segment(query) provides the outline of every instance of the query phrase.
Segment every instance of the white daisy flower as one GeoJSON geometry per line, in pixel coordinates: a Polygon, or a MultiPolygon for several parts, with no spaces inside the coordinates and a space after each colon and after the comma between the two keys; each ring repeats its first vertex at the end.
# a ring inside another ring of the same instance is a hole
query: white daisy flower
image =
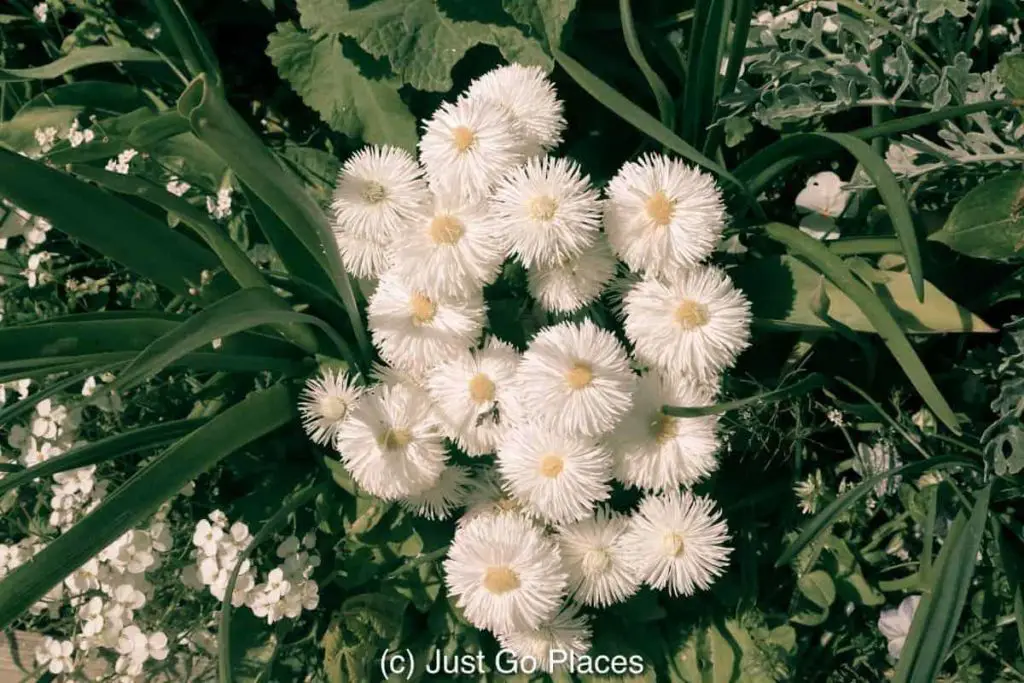
{"type": "Polygon", "coordinates": [[[616,261],[604,237],[600,237],[579,255],[563,263],[543,266],[539,264],[529,269],[528,274],[529,291],[545,310],[566,313],[574,312],[598,298],[605,286],[614,276],[616,268],[616,261]]]}
{"type": "Polygon", "coordinates": [[[432,520],[443,520],[448,518],[455,509],[462,506],[470,489],[472,480],[469,472],[466,468],[457,466],[448,466],[441,474],[437,482],[430,488],[417,494],[411,495],[400,501],[400,505],[405,509],[419,516],[432,520]]]}
{"type": "Polygon", "coordinates": [[[352,407],[363,391],[342,371],[324,367],[317,376],[309,379],[299,397],[298,406],[304,428],[311,440],[320,445],[327,445],[331,443],[341,425],[350,413],[352,407]]]}
{"type": "Polygon", "coordinates": [[[569,574],[569,590],[573,600],[588,606],[603,607],[624,601],[636,593],[642,581],[626,557],[624,541],[630,522],[629,518],[604,507],[599,507],[595,516],[558,529],[557,537],[565,567],[569,574]]]}
{"type": "Polygon", "coordinates": [[[428,390],[444,426],[446,436],[455,439],[461,449],[472,456],[494,453],[511,416],[517,414],[514,395],[516,374],[520,357],[515,348],[504,342],[491,337],[483,350],[461,352],[449,361],[439,365],[432,370],[427,381],[428,390]]]}
{"type": "Polygon", "coordinates": [[[509,251],[528,267],[535,264],[554,265],[579,256],[597,240],[601,225],[601,204],[599,194],[575,162],[564,158],[541,157],[531,159],[508,173],[494,189],[491,200],[495,220],[502,226],[509,251]]]}
{"type": "Polygon", "coordinates": [[[563,570],[558,547],[527,519],[514,513],[478,517],[457,530],[444,563],[446,584],[449,595],[457,597],[457,604],[464,612],[467,620],[479,628],[491,630],[499,634],[517,630],[535,630],[556,614],[564,598],[567,578],[563,570]]]}
{"type": "Polygon", "coordinates": [[[456,523],[460,527],[480,517],[504,514],[515,514],[532,520],[535,513],[513,497],[502,488],[500,478],[496,468],[485,469],[480,476],[473,477],[470,490],[467,495],[465,511],[456,523]]]}
{"type": "Polygon", "coordinates": [[[552,84],[541,67],[512,64],[489,71],[471,83],[466,93],[466,98],[485,101],[495,104],[511,114],[515,122],[517,132],[521,138],[524,151],[529,156],[539,155],[556,147],[560,142],[566,123],[563,114],[563,106],[552,84]]]}
{"type": "Polygon", "coordinates": [[[436,484],[445,466],[447,455],[436,423],[433,418],[430,404],[422,393],[401,385],[379,385],[367,391],[351,408],[350,415],[338,430],[335,442],[343,463],[356,482],[369,493],[385,500],[394,500],[423,492],[436,484]]]}
{"type": "Polygon", "coordinates": [[[626,485],[656,491],[692,485],[705,478],[718,467],[717,452],[720,445],[716,433],[718,417],[714,415],[689,418],[667,416],[660,410],[665,405],[690,407],[710,405],[715,395],[705,387],[687,379],[667,376],[650,371],[638,383],[633,406],[609,438],[608,443],[615,457],[616,478],[626,485]]]}
{"type": "Polygon", "coordinates": [[[509,113],[482,100],[462,99],[456,103],[443,103],[427,123],[419,143],[420,157],[426,168],[430,184],[435,191],[459,194],[470,199],[482,199],[501,176],[523,160],[521,141],[516,134],[514,122],[509,113]]]}
{"type": "Polygon", "coordinates": [[[374,361],[371,365],[370,376],[375,383],[391,385],[399,384],[424,393],[427,391],[426,385],[427,373],[413,372],[394,368],[384,363],[374,361]]]}
{"type": "Polygon", "coordinates": [[[408,222],[429,200],[427,185],[421,168],[410,153],[394,146],[374,146],[365,148],[354,154],[343,166],[334,191],[332,206],[335,218],[335,231],[385,245],[405,229],[408,222]]]}
{"type": "Polygon", "coordinates": [[[368,318],[373,340],[383,358],[396,368],[414,373],[424,372],[435,365],[453,357],[460,351],[475,346],[483,328],[486,313],[481,290],[466,298],[454,299],[435,299],[409,287],[392,271],[382,278],[374,295],[368,303],[368,318]]]}
{"type": "Polygon", "coordinates": [[[506,255],[498,224],[492,220],[486,200],[472,202],[436,196],[433,205],[416,215],[410,222],[410,228],[397,239],[394,245],[395,270],[410,287],[435,298],[469,296],[497,278],[506,255]]]}
{"type": "Polygon", "coordinates": [[[390,268],[392,256],[391,243],[386,241],[376,241],[372,239],[360,237],[352,233],[334,230],[334,237],[343,265],[347,271],[359,278],[367,279],[378,278],[390,268]]]}
{"type": "Polygon", "coordinates": [[[570,656],[577,659],[591,649],[591,630],[586,616],[578,614],[579,608],[575,606],[568,606],[533,630],[514,630],[497,636],[502,648],[509,651],[518,659],[528,659],[524,671],[530,671],[535,664],[544,672],[551,672],[556,668],[560,669],[568,665],[570,656]]]}
{"type": "Polygon", "coordinates": [[[539,425],[525,424],[514,427],[506,436],[499,449],[497,463],[506,487],[515,498],[526,504],[546,520],[555,523],[570,523],[587,517],[593,510],[596,503],[607,499],[610,493],[612,462],[611,453],[591,439],[564,435],[539,425]]]}
{"type": "Polygon", "coordinates": [[[672,275],[678,270],[696,265],[710,256],[717,245],[726,221],[725,205],[720,191],[713,177],[694,167],[658,154],[649,154],[634,162],[626,163],[608,185],[604,220],[605,230],[612,248],[630,268],[657,277],[672,275]]]}
{"type": "Polygon", "coordinates": [[[729,539],[727,526],[713,502],[708,498],[677,490],[645,498],[634,515],[624,540],[626,556],[639,573],[643,581],[657,589],[667,589],[671,595],[693,595],[698,589],[705,590],[725,571],[732,550],[727,544],[729,539]]]}
{"type": "Polygon", "coordinates": [[[636,378],[630,369],[627,354],[614,336],[589,320],[578,323],[563,323],[541,330],[532,341],[519,366],[518,385],[519,400],[529,419],[534,419],[562,433],[597,436],[610,432],[630,407],[636,378]]]}
{"type": "Polygon", "coordinates": [[[651,279],[636,284],[624,298],[625,332],[634,345],[634,355],[639,360],[654,366],[671,375],[688,375],[699,379],[710,380],[734,363],[738,354],[748,346],[751,317],[749,301],[721,269],[710,266],[703,266],[683,271],[675,282],[665,283],[651,279]]]}

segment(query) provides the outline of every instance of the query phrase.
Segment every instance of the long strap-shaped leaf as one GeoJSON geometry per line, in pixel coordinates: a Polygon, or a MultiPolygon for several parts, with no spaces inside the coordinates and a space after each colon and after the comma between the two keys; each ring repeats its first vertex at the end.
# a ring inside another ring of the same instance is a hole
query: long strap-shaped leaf
{"type": "Polygon", "coordinates": [[[49,590],[127,531],[142,523],[157,510],[162,503],[176,494],[188,483],[237,450],[288,423],[294,417],[294,402],[285,385],[277,385],[269,389],[252,393],[244,400],[228,409],[169,449],[110,495],[95,509],[73,527],[50,543],[45,549],[0,582],[0,628],[5,629],[29,607],[45,595],[49,590]]]}
{"type": "Polygon", "coordinates": [[[19,69],[0,69],[0,83],[33,80],[40,80],[57,78],[78,68],[100,64],[122,62],[159,62],[163,59],[158,55],[143,49],[126,46],[88,46],[75,49],[70,54],[43,66],[19,69]]]}
{"type": "MultiPolygon", "coordinates": [[[[0,149],[0,194],[25,211],[48,219],[54,227],[81,241],[101,253],[178,294],[188,295],[191,287],[200,285],[202,270],[216,270],[219,262],[213,253],[127,202],[83,181],[8,151],[0,149]]],[[[214,282],[208,289],[213,297],[228,292],[214,282]]]]}
{"type": "Polygon", "coordinates": [[[696,417],[720,414],[739,409],[752,404],[762,404],[771,403],[810,392],[824,385],[827,379],[821,374],[814,373],[803,378],[790,386],[731,401],[705,406],[679,406],[663,405],[661,411],[667,415],[677,417],[696,417]]]}
{"type": "Polygon", "coordinates": [[[285,301],[268,289],[260,288],[246,288],[227,297],[198,313],[160,338],[155,340],[138,355],[110,387],[117,390],[128,388],[157,373],[185,355],[218,339],[262,325],[305,323],[319,327],[332,341],[346,360],[351,363],[355,360],[346,344],[330,326],[313,316],[292,311],[285,301]]]}
{"type": "Polygon", "coordinates": [[[865,142],[847,134],[817,133],[802,133],[787,137],[763,150],[736,169],[736,175],[745,180],[753,193],[760,193],[768,183],[800,160],[816,156],[824,156],[837,149],[847,151],[856,159],[873,182],[888,211],[893,227],[900,242],[918,300],[924,300],[924,280],[920,250],[909,205],[896,177],[883,159],[865,142]]]}
{"type": "Polygon", "coordinates": [[[357,303],[351,281],[343,265],[325,214],[305,190],[296,175],[284,168],[216,89],[209,86],[205,76],[199,76],[178,100],[178,111],[190,121],[195,134],[215,151],[253,192],[258,195],[294,234],[326,272],[348,312],[352,329],[365,364],[374,356],[357,303]]]}
{"type": "Polygon", "coordinates": [[[158,447],[170,444],[208,422],[210,418],[195,418],[159,424],[108,437],[99,441],[87,444],[0,479],[0,495],[29,482],[58,473],[96,464],[127,454],[158,447]]]}
{"type": "Polygon", "coordinates": [[[790,226],[772,222],[765,227],[768,235],[786,246],[791,252],[807,261],[817,269],[856,304],[876,330],[921,396],[940,420],[956,433],[960,433],[957,417],[940,392],[896,320],[875,293],[856,277],[841,258],[833,253],[819,241],[790,226]]]}
{"type": "MultiPolygon", "coordinates": [[[[97,371],[92,368],[83,372],[58,381],[42,390],[3,408],[0,412],[0,427],[4,427],[33,409],[38,403],[55,395],[75,384],[82,382],[97,371]]],[[[0,481],[0,491],[4,482],[0,481]]]]}
{"type": "Polygon", "coordinates": [[[675,109],[673,99],[664,82],[650,64],[644,55],[641,43],[635,28],[630,0],[620,0],[619,6],[621,23],[625,42],[630,55],[646,79],[656,99],[662,124],[671,129],[675,124],[675,109]]]}
{"type": "Polygon", "coordinates": [[[203,73],[208,73],[219,87],[222,79],[215,55],[203,32],[197,26],[179,0],[154,0],[154,4],[162,23],[168,30],[190,74],[194,78],[203,73]]]}
{"type": "Polygon", "coordinates": [[[925,590],[916,611],[893,678],[895,683],[933,683],[938,678],[949,647],[955,635],[970,587],[987,520],[992,487],[991,483],[979,492],[969,518],[962,513],[954,523],[935,564],[933,582],[925,590]]]}

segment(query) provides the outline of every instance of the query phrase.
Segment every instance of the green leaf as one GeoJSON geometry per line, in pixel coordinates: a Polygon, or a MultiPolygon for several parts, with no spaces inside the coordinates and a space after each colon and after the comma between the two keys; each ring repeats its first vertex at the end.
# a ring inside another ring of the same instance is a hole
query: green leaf
{"type": "Polygon", "coordinates": [[[738,669],[737,654],[729,640],[715,625],[707,630],[707,638],[710,654],[710,683],[730,683],[735,680],[733,670],[738,669]]]}
{"type": "Polygon", "coordinates": [[[888,137],[903,133],[950,119],[964,117],[977,113],[993,111],[1013,106],[1021,106],[1021,102],[1008,99],[1001,99],[948,107],[920,114],[895,119],[876,125],[851,131],[849,135],[864,140],[869,140],[879,137],[888,137]]]}
{"type": "Polygon", "coordinates": [[[705,406],[662,406],[662,412],[669,416],[685,418],[719,414],[739,409],[752,404],[765,405],[770,403],[805,394],[824,385],[826,378],[822,375],[815,373],[807,376],[787,387],[765,392],[752,396],[722,403],[705,406]]]}
{"type": "Polygon", "coordinates": [[[62,580],[128,530],[144,522],[168,499],[175,495],[188,483],[212,467],[225,457],[286,424],[294,418],[294,401],[284,385],[253,393],[180,441],[108,496],[91,512],[73,527],[53,540],[44,550],[5,577],[0,584],[0,628],[7,629],[14,620],[62,580]]]}
{"type": "MultiPolygon", "coordinates": [[[[96,372],[90,369],[83,372],[55,382],[41,390],[0,409],[0,427],[6,426],[32,410],[38,403],[64,391],[75,384],[80,383],[96,372]]],[[[0,480],[0,495],[2,493],[4,480],[0,480]]]]}
{"type": "Polygon", "coordinates": [[[347,136],[375,144],[390,144],[415,152],[418,139],[415,119],[397,92],[402,83],[394,78],[375,80],[363,76],[356,64],[346,57],[338,38],[328,35],[316,39],[288,23],[281,23],[269,38],[267,53],[282,78],[290,83],[306,104],[317,112],[332,129],[347,136]]]}
{"type": "Polygon", "coordinates": [[[619,4],[620,18],[625,42],[631,57],[643,74],[655,97],[657,103],[661,121],[663,125],[671,130],[675,124],[675,109],[672,97],[665,84],[647,60],[643,50],[633,22],[633,15],[630,0],[620,0],[619,4]]]}
{"type": "MultiPolygon", "coordinates": [[[[179,294],[188,294],[190,288],[199,286],[202,271],[216,269],[218,263],[214,254],[127,202],[80,180],[9,151],[0,149],[0,194],[25,211],[48,219],[54,227],[81,241],[107,257],[119,262],[140,274],[179,294]]],[[[214,295],[224,292],[214,282],[208,290],[214,295]]]]}
{"type": "Polygon", "coordinates": [[[1013,595],[1013,607],[1020,650],[1024,654],[1024,542],[1014,533],[998,524],[993,523],[995,533],[998,543],[998,548],[1000,561],[1013,595]]]}
{"type": "Polygon", "coordinates": [[[950,456],[936,457],[928,460],[909,463],[871,477],[854,488],[839,496],[806,524],[801,530],[796,539],[789,544],[776,562],[776,566],[781,566],[789,563],[805,548],[814,541],[836,521],[845,511],[868,495],[877,484],[899,475],[953,467],[976,466],[975,462],[963,456],[950,456]]]}
{"type": "Polygon", "coordinates": [[[929,240],[940,242],[957,251],[972,257],[1002,260],[1021,257],[1024,249],[1024,171],[1004,173],[972,190],[954,207],[942,229],[930,235],[929,240]]]}
{"type": "Polygon", "coordinates": [[[997,67],[997,74],[1000,79],[1005,85],[1008,92],[1012,94],[1014,98],[1020,99],[1024,99],[1024,54],[1017,53],[1004,55],[997,67]]]}
{"type": "Polygon", "coordinates": [[[836,590],[833,580],[826,571],[817,570],[801,576],[798,580],[797,586],[801,593],[813,603],[819,607],[828,609],[834,602],[836,597],[836,590]]]}
{"type": "Polygon", "coordinates": [[[419,90],[446,91],[454,87],[450,72],[471,47],[482,43],[496,45],[509,61],[540,65],[550,70],[551,62],[537,43],[529,39],[517,28],[472,21],[455,21],[444,14],[434,0],[382,0],[352,8],[348,0],[298,0],[302,26],[318,37],[325,35],[346,35],[356,40],[361,48],[377,58],[386,58],[397,78],[419,90]]]}
{"type": "Polygon", "coordinates": [[[502,0],[502,8],[521,25],[528,27],[532,30],[532,35],[539,37],[548,50],[560,47],[567,24],[577,5],[577,0],[502,0]]]}
{"type": "Polygon", "coordinates": [[[957,417],[940,392],[898,323],[877,295],[858,279],[841,259],[819,241],[790,226],[777,223],[766,225],[768,235],[783,244],[796,255],[804,258],[814,265],[834,284],[855,302],[874,327],[921,396],[939,419],[956,433],[960,432],[957,417]]]}
{"type": "MultiPolygon", "coordinates": [[[[821,273],[795,257],[785,256],[749,259],[730,271],[737,286],[748,295],[756,322],[779,328],[810,331],[830,328],[830,321],[836,321],[856,332],[876,332],[874,325],[857,303],[833,282],[822,278],[821,273]],[[818,307],[822,294],[827,305],[822,312],[818,307]]],[[[889,313],[906,332],[918,334],[961,332],[989,333],[996,331],[979,317],[947,297],[932,284],[925,280],[923,302],[917,299],[910,277],[906,272],[880,271],[871,269],[872,277],[881,281],[872,284],[871,288],[889,313]]],[[[830,246],[829,251],[847,253],[830,246]]]]}
{"type": "Polygon", "coordinates": [[[208,422],[210,418],[196,418],[163,423],[107,437],[103,439],[77,447],[65,453],[42,462],[32,467],[5,476],[0,482],[0,496],[26,483],[49,477],[54,474],[96,464],[122,456],[170,444],[208,422]]]}
{"type": "Polygon", "coordinates": [[[936,562],[933,582],[924,590],[893,677],[894,683],[931,683],[938,678],[949,647],[955,635],[970,587],[988,516],[988,509],[992,486],[990,484],[979,492],[969,518],[962,513],[955,522],[936,562]]]}
{"type": "Polygon", "coordinates": [[[214,51],[205,36],[179,0],[153,0],[162,26],[166,27],[185,64],[190,76],[195,78],[204,72],[220,86],[222,80],[214,51]]]}
{"type": "Polygon", "coordinates": [[[837,578],[835,581],[837,593],[843,600],[867,606],[879,606],[885,603],[885,598],[883,594],[869,584],[863,575],[858,572],[837,578]]]}
{"type": "Polygon", "coordinates": [[[159,62],[164,60],[158,55],[143,49],[122,45],[120,46],[88,46],[75,49],[70,54],[43,66],[20,69],[0,69],[0,83],[33,80],[53,79],[80,68],[100,64],[131,62],[159,62]]]}

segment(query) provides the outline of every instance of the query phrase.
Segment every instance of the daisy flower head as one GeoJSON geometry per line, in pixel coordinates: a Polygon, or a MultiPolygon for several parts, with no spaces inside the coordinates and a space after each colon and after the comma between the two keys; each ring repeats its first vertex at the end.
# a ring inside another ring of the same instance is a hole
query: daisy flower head
{"type": "Polygon", "coordinates": [[[721,192],[712,176],[686,164],[659,154],[648,154],[636,161],[626,163],[608,185],[604,221],[605,229],[612,247],[621,259],[632,269],[654,277],[669,275],[680,269],[696,265],[711,255],[720,237],[726,221],[725,207],[721,192]]]}
{"type": "Polygon", "coordinates": [[[578,615],[579,607],[570,605],[561,610],[552,618],[544,622],[536,629],[511,631],[497,636],[501,647],[509,651],[519,660],[528,659],[523,672],[539,669],[549,673],[567,663],[570,656],[580,657],[590,651],[591,641],[591,630],[586,615],[578,615]]]}
{"type": "Polygon", "coordinates": [[[545,156],[531,159],[507,173],[494,189],[491,204],[495,219],[503,228],[508,249],[526,268],[535,265],[555,265],[581,255],[599,236],[601,224],[601,204],[599,195],[576,163],[568,159],[545,156]]]}
{"type": "Polygon", "coordinates": [[[342,262],[347,271],[359,278],[368,279],[377,279],[390,267],[392,255],[391,241],[383,241],[373,238],[362,237],[351,232],[334,230],[334,237],[342,262]]]}
{"type": "Polygon", "coordinates": [[[521,424],[509,431],[498,451],[497,464],[506,488],[515,497],[546,520],[557,524],[574,522],[590,515],[596,503],[607,499],[610,493],[612,462],[611,453],[591,439],[564,435],[535,424],[521,424]]]}
{"type": "Polygon", "coordinates": [[[311,440],[320,445],[327,445],[331,443],[341,425],[349,415],[353,405],[362,393],[362,389],[353,383],[343,371],[327,368],[323,368],[318,375],[309,379],[299,397],[298,407],[304,428],[311,440]]]}
{"type": "Polygon", "coordinates": [[[487,201],[468,201],[436,194],[433,203],[415,216],[410,222],[410,227],[394,244],[395,270],[409,286],[435,298],[469,296],[498,277],[505,253],[498,225],[491,219],[487,201]]]}
{"type": "Polygon", "coordinates": [[[634,345],[635,358],[672,375],[688,375],[700,380],[711,380],[722,371],[733,365],[737,357],[748,345],[751,319],[750,302],[722,270],[712,266],[700,266],[683,272],[674,281],[666,283],[653,279],[644,280],[633,287],[624,299],[625,332],[634,345]]]}
{"type": "Polygon", "coordinates": [[[465,298],[433,298],[408,286],[396,273],[390,271],[382,279],[368,306],[368,318],[372,339],[384,360],[398,369],[416,374],[421,373],[466,349],[476,345],[484,324],[485,309],[481,290],[465,298]]]}
{"type": "Polygon", "coordinates": [[[626,556],[638,572],[644,582],[656,589],[667,589],[671,595],[692,595],[698,590],[706,590],[725,569],[732,550],[727,544],[729,540],[728,529],[714,503],[708,498],[694,495],[687,491],[674,490],[660,495],[645,498],[633,516],[624,540],[626,556]]]}
{"type": "Polygon", "coordinates": [[[432,520],[444,520],[450,517],[453,511],[464,504],[471,485],[472,480],[469,472],[466,468],[457,466],[449,466],[443,471],[435,484],[431,487],[419,493],[406,497],[400,501],[400,505],[405,509],[419,516],[432,520]]]}
{"type": "Polygon", "coordinates": [[[421,392],[402,385],[379,385],[364,393],[351,409],[350,415],[338,430],[335,443],[344,465],[358,484],[371,494],[385,500],[395,500],[421,493],[435,485],[444,470],[447,455],[429,403],[421,392]]]}
{"type": "Polygon", "coordinates": [[[636,593],[641,583],[640,578],[626,556],[624,541],[630,518],[600,506],[594,516],[558,529],[557,538],[565,567],[569,575],[569,590],[573,600],[582,604],[595,607],[604,607],[624,601],[636,593]]]}
{"type": "Polygon", "coordinates": [[[551,150],[559,144],[566,125],[563,113],[563,106],[551,82],[542,68],[538,66],[526,66],[515,63],[494,69],[473,81],[467,90],[466,98],[494,103],[512,115],[518,133],[521,137],[524,151],[529,156],[535,156],[551,150]]]}
{"type": "Polygon", "coordinates": [[[510,344],[491,337],[482,350],[463,350],[451,359],[437,366],[431,371],[427,381],[427,388],[441,418],[446,436],[455,440],[461,449],[472,456],[494,453],[510,417],[516,413],[514,402],[515,381],[520,355],[510,344]]]}
{"type": "Polygon", "coordinates": [[[652,371],[639,380],[633,406],[609,438],[608,443],[615,457],[616,478],[626,485],[656,491],[692,485],[705,478],[718,467],[717,453],[719,446],[717,431],[718,417],[714,415],[695,417],[673,417],[660,412],[663,405],[691,407],[709,405],[715,397],[709,389],[686,378],[665,375],[652,371]]]}
{"type": "Polygon", "coordinates": [[[502,488],[500,476],[496,468],[488,468],[472,479],[470,491],[468,492],[463,515],[457,521],[457,525],[460,527],[480,517],[507,514],[514,514],[533,521],[535,515],[534,511],[528,508],[502,488]]]}
{"type": "Polygon", "coordinates": [[[501,634],[516,630],[534,630],[555,616],[564,598],[567,578],[562,568],[562,560],[557,546],[526,518],[516,514],[479,516],[457,530],[444,563],[445,579],[449,595],[457,597],[457,605],[464,610],[466,618],[477,627],[501,634]]]}
{"type": "Polygon", "coordinates": [[[426,169],[429,183],[435,191],[460,194],[471,200],[483,198],[502,175],[523,160],[522,145],[516,133],[514,121],[509,113],[485,101],[464,98],[455,103],[443,103],[427,123],[419,143],[420,157],[426,169]]]}
{"type": "Polygon", "coordinates": [[[341,169],[333,195],[332,207],[335,219],[335,231],[380,243],[386,243],[401,232],[410,218],[429,198],[423,171],[412,155],[403,149],[391,146],[374,146],[365,148],[351,156],[341,169]]]}
{"type": "Polygon", "coordinates": [[[635,380],[625,351],[614,336],[588,319],[578,323],[565,322],[541,330],[532,341],[520,364],[517,383],[519,399],[528,419],[533,419],[561,433],[595,437],[610,432],[631,406],[635,380]]]}
{"type": "Polygon", "coordinates": [[[598,298],[604,287],[614,276],[616,268],[616,261],[604,237],[599,237],[593,244],[576,257],[555,265],[537,265],[528,270],[528,284],[530,293],[545,310],[564,313],[574,312],[598,298]]]}

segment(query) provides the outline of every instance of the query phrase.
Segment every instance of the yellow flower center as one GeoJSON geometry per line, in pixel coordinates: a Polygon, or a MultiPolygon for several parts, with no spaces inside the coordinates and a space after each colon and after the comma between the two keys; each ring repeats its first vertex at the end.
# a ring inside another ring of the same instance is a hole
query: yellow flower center
{"type": "Polygon", "coordinates": [[[458,126],[451,131],[453,145],[459,154],[464,153],[473,147],[476,142],[476,136],[472,130],[465,126],[458,126]]]}
{"type": "Polygon", "coordinates": [[[529,200],[528,207],[529,215],[533,220],[546,222],[552,220],[557,210],[558,205],[554,198],[546,195],[542,195],[529,200]]]}
{"type": "Polygon", "coordinates": [[[460,240],[464,233],[464,227],[459,219],[449,214],[442,214],[436,216],[432,219],[428,229],[429,236],[435,244],[444,245],[450,245],[454,244],[460,240]]]}
{"type": "Polygon", "coordinates": [[[564,460],[560,454],[550,453],[542,457],[539,468],[540,474],[547,478],[552,479],[558,476],[564,470],[564,460]]]}
{"type": "Polygon", "coordinates": [[[593,381],[593,372],[589,364],[582,362],[576,362],[565,374],[565,379],[570,389],[577,390],[587,387],[593,381]]]}
{"type": "Polygon", "coordinates": [[[683,554],[685,547],[684,539],[680,534],[674,532],[666,534],[663,538],[663,548],[666,554],[670,556],[677,557],[683,554]]]}
{"type": "Polygon", "coordinates": [[[509,567],[504,565],[489,567],[486,569],[483,581],[483,586],[490,592],[496,595],[500,595],[520,587],[520,581],[516,572],[509,567]]]}
{"type": "Polygon", "coordinates": [[[495,391],[495,386],[492,380],[482,373],[478,373],[471,378],[468,385],[470,397],[475,403],[480,404],[488,402],[494,399],[495,391]]]}
{"type": "Polygon", "coordinates": [[[379,445],[386,450],[397,450],[406,446],[411,442],[412,436],[408,430],[400,428],[389,428],[382,433],[378,438],[379,445]]]}
{"type": "Polygon", "coordinates": [[[413,324],[418,326],[428,324],[433,320],[437,312],[435,303],[427,297],[419,293],[414,293],[410,298],[409,305],[413,324]]]}
{"type": "Polygon", "coordinates": [[[365,184],[361,193],[362,198],[369,204],[377,204],[387,199],[388,193],[385,187],[381,184],[375,181],[370,181],[365,184]]]}
{"type": "Polygon", "coordinates": [[[708,308],[702,303],[688,299],[684,299],[677,307],[674,313],[674,318],[681,328],[685,330],[690,330],[698,328],[708,323],[710,318],[708,308]]]}
{"type": "Polygon", "coordinates": [[[654,224],[659,227],[664,227],[670,224],[674,208],[674,202],[668,198],[662,190],[658,190],[647,198],[645,205],[645,209],[649,217],[654,224]]]}
{"type": "Polygon", "coordinates": [[[659,412],[651,421],[651,433],[657,443],[662,444],[674,438],[677,434],[677,420],[673,417],[659,412]]]}
{"type": "Polygon", "coordinates": [[[320,411],[324,418],[333,421],[340,421],[345,417],[348,411],[348,404],[343,398],[336,396],[327,396],[322,399],[319,405],[320,411]]]}
{"type": "Polygon", "coordinates": [[[591,576],[599,574],[607,570],[611,564],[611,556],[607,549],[604,547],[590,550],[585,553],[582,560],[582,567],[585,574],[591,576]]]}

